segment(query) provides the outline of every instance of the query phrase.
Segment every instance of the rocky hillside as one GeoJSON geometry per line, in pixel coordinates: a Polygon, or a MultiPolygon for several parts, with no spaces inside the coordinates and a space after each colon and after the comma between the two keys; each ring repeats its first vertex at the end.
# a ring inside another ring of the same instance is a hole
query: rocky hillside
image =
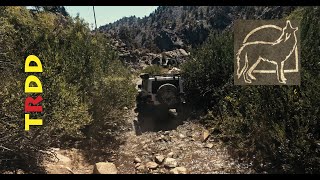
{"type": "Polygon", "coordinates": [[[284,17],[294,10],[294,7],[283,7],[279,6],[265,7],[249,6],[251,7],[239,6],[235,6],[231,7],[225,6],[220,7],[216,6],[160,6],[150,15],[143,18],[138,18],[134,16],[129,17],[125,17],[115,22],[100,27],[99,30],[107,34],[112,39],[111,44],[119,53],[120,57],[123,61],[139,68],[153,64],[159,64],[164,66],[171,65],[175,66],[186,60],[191,49],[200,45],[206,40],[211,31],[222,31],[229,30],[232,26],[235,19],[275,19],[284,17]]]}
{"type": "Polygon", "coordinates": [[[210,31],[215,30],[222,31],[231,27],[235,19],[277,19],[287,15],[295,8],[293,7],[271,6],[273,7],[252,6],[248,7],[244,6],[221,6],[223,7],[215,6],[161,6],[148,16],[143,18],[138,18],[134,16],[123,18],[111,24],[108,24],[99,28],[99,30],[108,33],[112,38],[119,39],[130,48],[144,48],[156,53],[182,48],[187,50],[191,47],[195,47],[205,41],[210,31]]]}

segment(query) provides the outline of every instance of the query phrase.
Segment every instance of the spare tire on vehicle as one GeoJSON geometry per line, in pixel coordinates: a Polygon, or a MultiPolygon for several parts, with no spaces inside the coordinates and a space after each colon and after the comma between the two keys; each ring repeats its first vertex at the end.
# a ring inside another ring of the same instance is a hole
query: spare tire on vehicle
{"type": "Polygon", "coordinates": [[[157,91],[157,93],[156,95],[159,102],[166,105],[170,107],[173,107],[178,104],[178,90],[176,86],[172,84],[168,83],[166,84],[161,85],[157,91]]]}

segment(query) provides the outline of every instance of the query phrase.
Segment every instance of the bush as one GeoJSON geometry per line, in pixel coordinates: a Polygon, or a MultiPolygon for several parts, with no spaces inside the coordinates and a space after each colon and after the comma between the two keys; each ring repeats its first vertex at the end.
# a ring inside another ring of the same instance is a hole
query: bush
{"type": "Polygon", "coordinates": [[[163,68],[160,66],[156,65],[153,65],[149,66],[142,70],[142,73],[147,73],[151,75],[155,75],[160,74],[163,72],[163,68]]]}
{"type": "MultiPolygon", "coordinates": [[[[121,125],[125,125],[126,123],[123,110],[125,108],[132,108],[134,104],[135,97],[136,91],[135,87],[132,83],[132,79],[125,76],[118,76],[116,72],[112,72],[111,74],[99,80],[95,83],[93,97],[93,102],[91,110],[95,121],[92,125],[91,131],[96,133],[89,133],[100,140],[113,136],[117,136],[120,131],[122,127],[121,125]]],[[[122,72],[130,72],[123,68],[122,72]]]]}
{"type": "MultiPolygon", "coordinates": [[[[319,61],[318,54],[320,54],[319,44],[320,18],[320,8],[307,7],[303,11],[303,17],[301,27],[301,37],[302,41],[301,60],[302,67],[301,76],[301,86],[233,86],[233,62],[232,49],[227,47],[232,47],[232,40],[220,41],[224,37],[214,36],[213,40],[209,41],[194,55],[196,60],[187,63],[184,68],[190,101],[194,101],[197,105],[213,110],[203,118],[203,122],[209,126],[214,128],[217,132],[222,132],[218,136],[231,147],[232,152],[236,153],[241,158],[245,157],[252,162],[257,172],[266,171],[276,173],[319,173],[320,156],[319,152],[320,134],[319,117],[320,77],[318,72],[319,68],[319,61]],[[211,103],[213,100],[217,104],[211,103]]],[[[300,8],[297,14],[301,14],[300,8]]]]}
{"type": "Polygon", "coordinates": [[[216,103],[216,99],[219,95],[219,89],[230,80],[230,76],[233,72],[233,41],[231,33],[212,33],[209,37],[207,41],[200,48],[193,50],[191,59],[182,65],[182,73],[185,80],[184,84],[187,96],[193,104],[197,109],[210,108],[216,103]]]}
{"type": "MultiPolygon", "coordinates": [[[[105,35],[98,33],[92,34],[87,24],[78,17],[72,18],[55,12],[47,11],[32,12],[24,7],[0,7],[0,76],[3,88],[0,88],[0,163],[0,172],[8,170],[22,169],[27,172],[43,172],[41,165],[43,158],[47,156],[46,150],[52,146],[66,146],[69,141],[72,146],[76,140],[92,139],[99,135],[84,133],[86,128],[98,126],[101,122],[106,123],[118,123],[117,127],[107,127],[98,132],[90,131],[97,134],[102,134],[110,131],[114,132],[112,136],[116,135],[117,130],[122,127],[123,111],[124,106],[130,107],[133,101],[134,85],[130,79],[130,75],[126,68],[117,60],[117,55],[108,44],[108,40],[105,35]],[[42,104],[44,111],[43,113],[32,114],[33,118],[42,118],[44,126],[31,127],[29,132],[24,131],[24,116],[22,112],[26,95],[23,91],[24,81],[28,74],[24,73],[24,62],[26,57],[31,54],[38,56],[42,63],[44,72],[36,75],[42,81],[43,91],[42,95],[44,100],[42,104]]],[[[106,143],[106,147],[111,144],[106,143]]]]}

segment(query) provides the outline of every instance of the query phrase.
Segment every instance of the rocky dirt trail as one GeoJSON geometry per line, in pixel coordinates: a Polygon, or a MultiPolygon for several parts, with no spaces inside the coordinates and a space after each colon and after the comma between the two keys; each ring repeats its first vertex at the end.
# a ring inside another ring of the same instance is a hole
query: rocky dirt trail
{"type": "MultiPolygon", "coordinates": [[[[149,131],[143,132],[139,132],[139,128],[137,124],[133,126],[132,131],[125,133],[126,143],[120,147],[119,154],[119,159],[116,160],[115,163],[120,173],[172,173],[176,174],[191,173],[199,174],[212,173],[255,173],[247,164],[238,163],[229,156],[221,141],[209,136],[208,131],[196,120],[191,120],[180,122],[174,112],[170,112],[169,120],[164,122],[143,123],[139,126],[147,126],[151,124],[157,124],[156,126],[149,127],[149,131]],[[165,129],[159,131],[159,127],[165,129]],[[163,123],[162,126],[158,123],[163,123]]],[[[128,119],[131,123],[136,121],[137,115],[132,110],[131,114],[133,119],[128,119]]],[[[157,120],[149,118],[144,120],[155,121],[157,120]]]]}
{"type": "Polygon", "coordinates": [[[209,132],[196,120],[188,120],[182,121],[174,111],[169,111],[168,116],[160,117],[152,112],[145,116],[141,116],[132,109],[127,109],[127,120],[128,126],[127,130],[120,138],[125,140],[125,143],[121,145],[116,156],[112,163],[102,164],[101,168],[86,162],[80,150],[74,149],[65,150],[53,149],[60,161],[50,162],[45,162],[45,167],[48,173],[60,174],[63,173],[85,174],[98,173],[121,173],[129,174],[144,173],[161,174],[168,173],[179,174],[190,173],[195,174],[218,173],[255,173],[248,164],[239,163],[231,158],[220,140],[216,139],[213,135],[209,136],[209,132]]]}
{"type": "MultiPolygon", "coordinates": [[[[117,170],[111,170],[123,174],[150,173],[155,174],[172,173],[176,174],[191,173],[197,174],[216,173],[255,173],[247,164],[239,163],[231,158],[228,154],[227,150],[223,147],[223,143],[212,136],[208,136],[208,131],[196,120],[191,120],[180,122],[176,117],[175,112],[170,112],[169,121],[157,122],[153,118],[145,119],[144,123],[137,124],[138,116],[133,110],[128,110],[128,122],[132,126],[127,132],[123,134],[121,138],[125,139],[125,143],[120,146],[117,157],[113,162],[117,170]]],[[[58,155],[54,162],[46,162],[45,167],[49,174],[89,174],[93,173],[94,165],[86,162],[80,150],[74,149],[63,150],[56,148],[51,149],[58,155]]]]}

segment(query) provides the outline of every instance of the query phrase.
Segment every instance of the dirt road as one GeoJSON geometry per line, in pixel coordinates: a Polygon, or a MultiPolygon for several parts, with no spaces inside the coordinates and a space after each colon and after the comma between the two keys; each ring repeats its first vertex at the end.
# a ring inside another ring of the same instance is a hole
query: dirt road
{"type": "MultiPolygon", "coordinates": [[[[248,164],[239,163],[231,158],[221,142],[212,135],[204,141],[207,135],[205,128],[196,120],[189,119],[187,120],[181,120],[174,111],[170,111],[166,116],[160,116],[152,111],[142,116],[134,111],[134,109],[128,109],[126,118],[128,125],[127,130],[119,138],[125,140],[125,143],[121,145],[113,162],[116,166],[119,173],[127,173],[131,174],[140,173],[179,173],[177,174],[190,173],[255,173],[248,164]]],[[[76,149],[66,150],[58,150],[56,152],[63,161],[55,164],[47,163],[46,168],[49,173],[92,173],[93,165],[85,161],[80,151],[76,149]]]]}
{"type": "Polygon", "coordinates": [[[119,148],[119,158],[115,162],[116,166],[118,167],[119,173],[253,173],[253,170],[249,168],[249,165],[237,163],[228,155],[227,151],[223,146],[221,142],[213,137],[209,137],[205,142],[203,141],[206,130],[204,129],[202,125],[195,120],[191,120],[183,122],[179,120],[174,112],[169,112],[169,117],[168,121],[156,122],[160,119],[148,117],[142,124],[132,123],[138,120],[138,115],[131,110],[128,121],[132,124],[132,131],[127,132],[124,136],[127,142],[119,148]],[[170,159],[169,163],[166,159],[170,159]]]}

